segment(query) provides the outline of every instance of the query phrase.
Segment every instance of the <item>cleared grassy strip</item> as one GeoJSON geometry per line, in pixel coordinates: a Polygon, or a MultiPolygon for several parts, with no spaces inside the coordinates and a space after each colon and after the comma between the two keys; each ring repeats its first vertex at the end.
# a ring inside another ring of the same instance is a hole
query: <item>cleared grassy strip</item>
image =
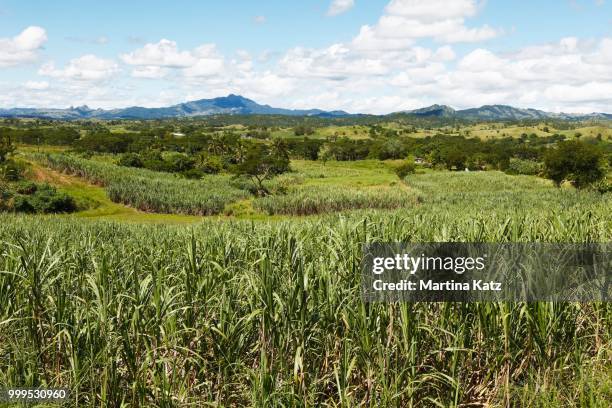
{"type": "Polygon", "coordinates": [[[201,180],[192,180],[182,179],[172,175],[142,169],[126,168],[120,167],[110,163],[90,160],[62,154],[50,154],[46,155],[29,155],[34,159],[56,170],[84,178],[96,184],[104,185],[112,202],[125,204],[142,211],[173,214],[208,215],[213,215],[221,213],[226,204],[248,197],[248,192],[230,186],[230,176],[208,176],[201,180]]]}

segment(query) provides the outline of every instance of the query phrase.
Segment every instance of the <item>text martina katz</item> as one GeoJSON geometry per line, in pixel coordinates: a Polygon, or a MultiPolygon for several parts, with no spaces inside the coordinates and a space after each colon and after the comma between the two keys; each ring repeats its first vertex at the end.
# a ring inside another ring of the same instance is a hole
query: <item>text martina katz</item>
{"type": "Polygon", "coordinates": [[[381,280],[375,280],[373,283],[373,289],[376,291],[459,291],[502,291],[502,283],[494,281],[472,280],[469,282],[456,282],[452,280],[440,282],[422,279],[417,281],[402,280],[398,282],[385,282],[381,280]]]}

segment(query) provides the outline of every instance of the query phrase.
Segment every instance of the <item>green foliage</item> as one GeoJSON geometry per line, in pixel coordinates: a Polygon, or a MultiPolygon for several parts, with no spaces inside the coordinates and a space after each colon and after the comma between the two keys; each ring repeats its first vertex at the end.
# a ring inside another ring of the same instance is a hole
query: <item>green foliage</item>
{"type": "Polygon", "coordinates": [[[10,154],[14,152],[15,148],[13,144],[10,136],[3,133],[0,133],[0,165],[5,162],[10,154]]]}
{"type": "Polygon", "coordinates": [[[127,151],[129,146],[132,141],[133,136],[128,134],[112,134],[107,130],[102,131],[96,131],[87,135],[76,141],[75,146],[77,150],[82,151],[105,153],[123,153],[127,151]]]}
{"type": "Polygon", "coordinates": [[[0,179],[7,181],[12,182],[18,181],[22,179],[26,170],[26,166],[23,162],[14,160],[7,160],[0,164],[0,179]]]}
{"type": "Polygon", "coordinates": [[[121,156],[118,162],[118,165],[126,167],[142,168],[144,165],[141,156],[137,154],[133,153],[126,153],[121,156]]]}
{"type": "Polygon", "coordinates": [[[220,156],[208,155],[203,155],[200,159],[197,164],[197,168],[204,173],[209,174],[218,174],[224,169],[223,162],[220,156]]]}
{"type": "Polygon", "coordinates": [[[40,185],[30,182],[22,182],[13,186],[9,185],[4,191],[3,196],[0,200],[5,202],[1,207],[3,211],[10,211],[26,213],[38,213],[42,214],[59,213],[68,213],[76,210],[76,204],[72,197],[67,194],[59,192],[53,187],[47,184],[40,185]]]}
{"type": "Polygon", "coordinates": [[[299,125],[294,128],[294,132],[295,136],[305,136],[314,134],[315,132],[313,128],[309,126],[303,125],[299,125]]]}
{"type": "Polygon", "coordinates": [[[543,167],[542,163],[536,161],[519,159],[515,158],[511,158],[509,161],[509,164],[505,171],[507,174],[524,175],[538,175],[542,173],[543,167]]]}
{"type": "Polygon", "coordinates": [[[290,170],[290,162],[286,148],[280,140],[278,143],[271,147],[261,143],[254,143],[249,146],[243,159],[237,165],[233,167],[232,172],[237,176],[246,176],[251,178],[257,188],[257,194],[262,196],[270,193],[263,183],[268,180],[278,175],[286,172],[290,170]]]}
{"type": "Polygon", "coordinates": [[[112,201],[129,205],[139,210],[163,213],[173,213],[199,215],[211,215],[221,213],[226,204],[246,197],[248,193],[229,186],[230,176],[207,176],[200,180],[188,180],[171,174],[156,172],[144,169],[121,167],[108,163],[95,161],[62,154],[52,154],[50,155],[34,155],[33,157],[54,169],[84,178],[96,184],[104,185],[112,201]]]}
{"type": "Polygon", "coordinates": [[[164,159],[169,165],[171,172],[182,173],[190,170],[194,168],[195,164],[195,160],[185,154],[176,152],[172,152],[165,155],[164,159]]]}
{"type": "Polygon", "coordinates": [[[46,127],[40,126],[32,128],[0,128],[0,133],[11,138],[15,141],[21,143],[33,145],[55,145],[59,146],[66,145],[73,145],[80,137],[80,133],[76,128],[66,125],[64,126],[58,126],[46,127]]]}
{"type": "Polygon", "coordinates": [[[554,181],[556,185],[559,185],[565,180],[569,181],[578,188],[583,188],[603,178],[605,174],[602,163],[603,156],[601,152],[597,147],[587,143],[576,140],[574,141],[568,141],[559,143],[557,147],[549,150],[544,157],[544,168],[545,176],[554,181]]]}
{"type": "Polygon", "coordinates": [[[395,172],[398,177],[402,180],[410,174],[414,174],[416,170],[416,167],[414,163],[414,160],[407,160],[395,168],[395,172]]]}

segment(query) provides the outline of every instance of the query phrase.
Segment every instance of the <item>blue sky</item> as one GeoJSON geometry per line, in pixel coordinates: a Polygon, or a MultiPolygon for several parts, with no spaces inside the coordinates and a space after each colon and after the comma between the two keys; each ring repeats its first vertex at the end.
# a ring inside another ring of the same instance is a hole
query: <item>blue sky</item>
{"type": "Polygon", "coordinates": [[[160,106],[192,99],[238,93],[261,102],[283,107],[341,109],[357,112],[383,113],[443,102],[459,108],[499,103],[558,111],[612,111],[612,0],[540,0],[536,1],[468,0],[379,0],[229,1],[12,1],[0,0],[0,106],[62,107],[85,104],[107,108],[131,105],[160,106]]]}

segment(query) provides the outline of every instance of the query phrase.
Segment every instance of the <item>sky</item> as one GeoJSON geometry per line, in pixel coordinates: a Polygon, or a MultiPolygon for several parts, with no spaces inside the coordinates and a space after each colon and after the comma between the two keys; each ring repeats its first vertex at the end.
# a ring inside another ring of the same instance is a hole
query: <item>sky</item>
{"type": "Polygon", "coordinates": [[[308,0],[294,1],[268,0],[180,1],[0,0],[0,107],[64,107],[87,105],[93,108],[115,108],[133,106],[156,107],[235,93],[275,107],[308,109],[312,108],[381,114],[444,103],[458,109],[491,104],[502,104],[561,112],[612,112],[612,0],[308,0]]]}

